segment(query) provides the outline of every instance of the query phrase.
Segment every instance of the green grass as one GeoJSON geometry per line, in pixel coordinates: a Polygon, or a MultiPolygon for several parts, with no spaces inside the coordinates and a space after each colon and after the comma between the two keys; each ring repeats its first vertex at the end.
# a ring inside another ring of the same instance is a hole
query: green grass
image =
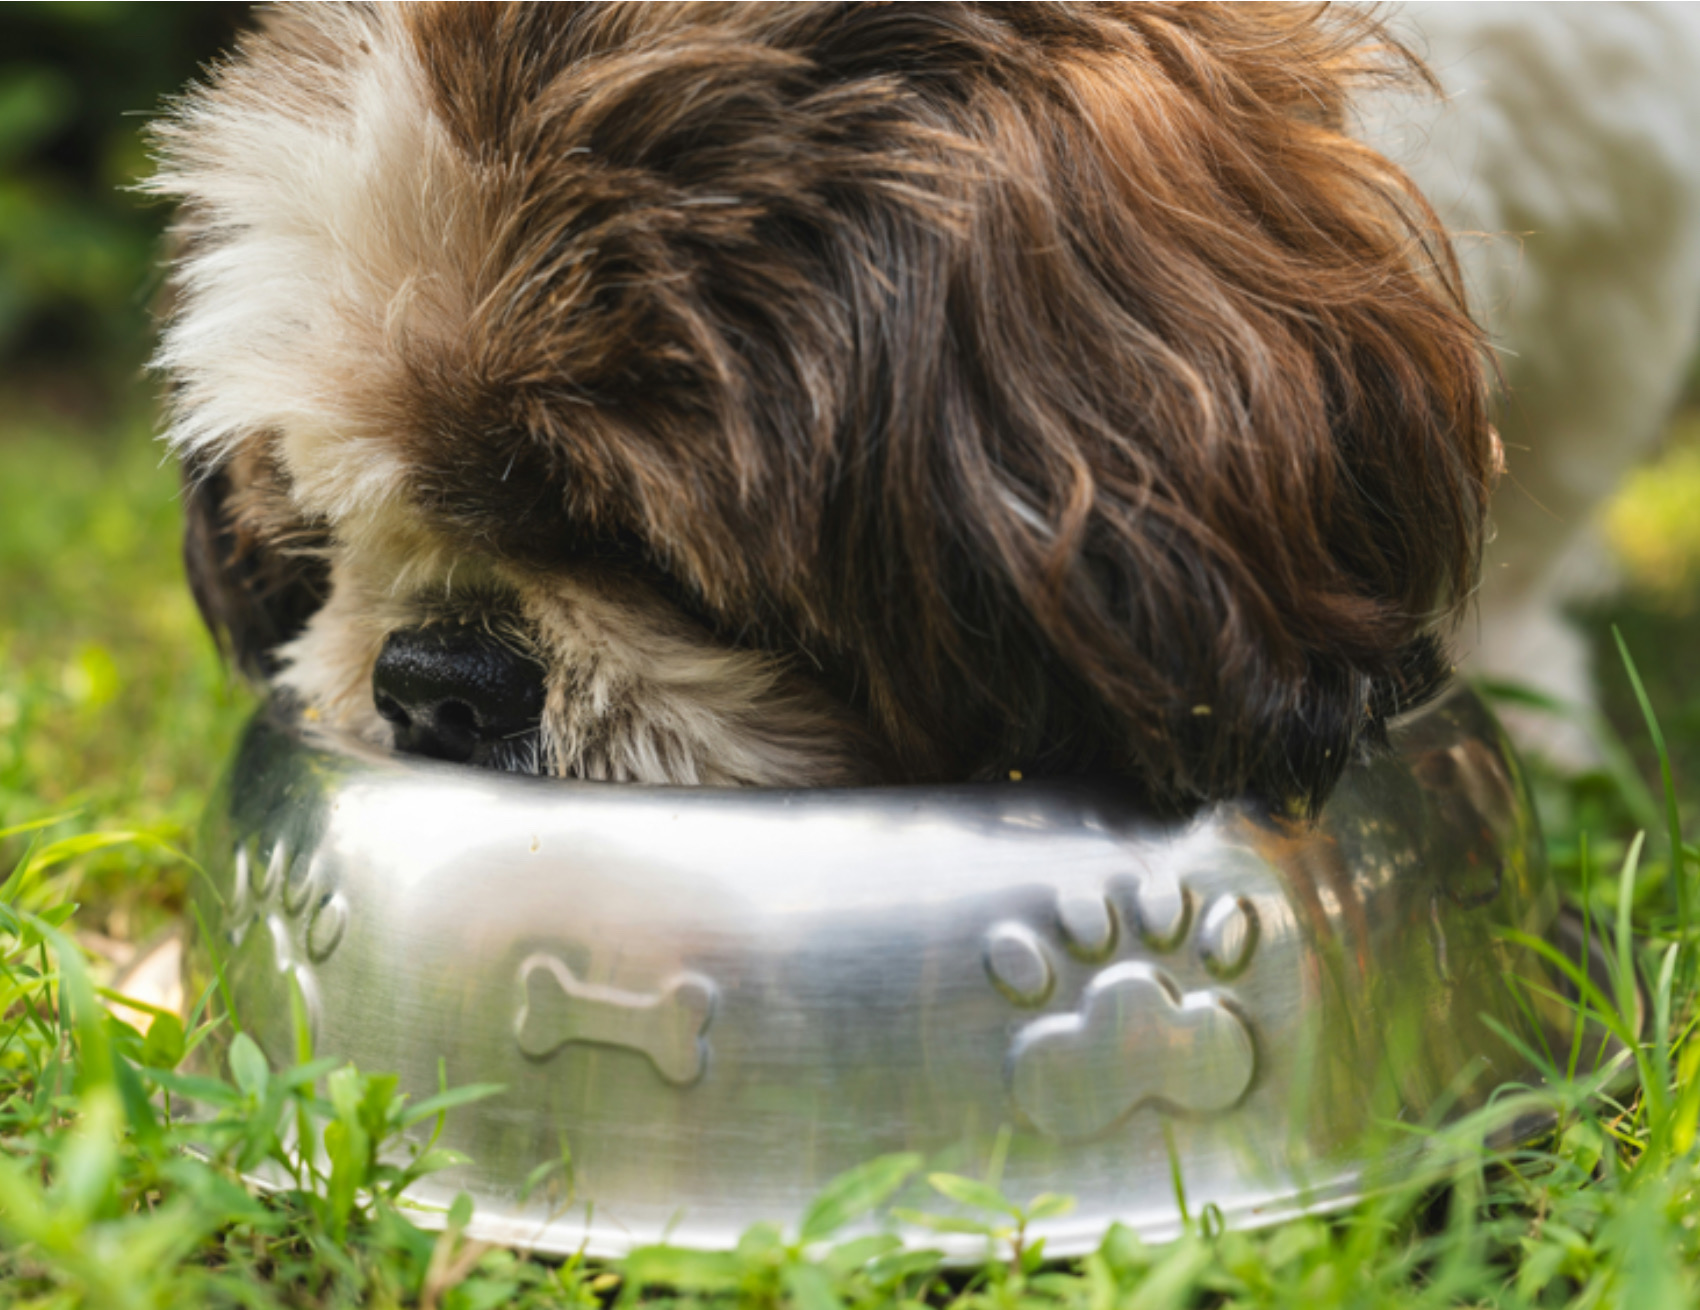
{"type": "MultiPolygon", "coordinates": [[[[448,1309],[672,1301],[827,1310],[841,1306],[1455,1306],[1678,1306],[1700,1299],[1700,1077],[1688,962],[1677,960],[1667,804],[1657,755],[1609,633],[1621,626],[1668,739],[1678,783],[1700,765],[1700,707],[1693,608],[1637,593],[1590,617],[1607,657],[1604,702],[1625,747],[1616,772],[1537,775],[1556,864],[1567,887],[1614,942],[1615,980],[1594,1000],[1602,1021],[1619,1025],[1635,971],[1655,997],[1655,1020],[1616,1096],[1555,1070],[1551,1086],[1425,1137],[1423,1167],[1398,1166],[1370,1200],[1335,1218],[1301,1220],[1256,1233],[1222,1233],[1206,1212],[1179,1242],[1155,1249],[1117,1228],[1087,1259],[1055,1263],[1021,1237],[1025,1220],[1067,1203],[1059,1198],[1005,1198],[983,1181],[932,1177],[940,1208],[977,1214],[989,1251],[980,1269],[945,1273],[927,1253],[899,1253],[878,1238],[835,1244],[840,1228],[913,1182],[919,1160],[880,1160],[829,1187],[797,1233],[756,1226],[733,1252],[705,1255],[653,1247],[614,1264],[544,1261],[466,1241],[464,1201],[442,1235],[420,1232],[395,1205],[399,1188],[446,1157],[416,1146],[405,1168],[382,1150],[434,1124],[474,1087],[410,1105],[386,1076],[309,1058],[292,1069],[270,1069],[254,1044],[236,1037],[222,1079],[183,1074],[185,1055],[209,1035],[204,1005],[185,1023],[160,1015],[133,1029],[109,1015],[99,1000],[113,956],[171,922],[182,907],[194,819],[252,699],[228,681],[196,619],[177,562],[176,479],[137,425],[101,437],[16,422],[0,435],[0,830],[0,928],[0,1305],[105,1307],[411,1305],[448,1309]],[[1511,1152],[1484,1150],[1483,1133],[1533,1097],[1559,1117],[1551,1137],[1511,1152]],[[169,1099],[191,1092],[217,1116],[192,1134],[210,1149],[204,1160],[182,1150],[191,1132],[162,1113],[169,1099]],[[290,1188],[262,1201],[240,1176],[263,1159],[288,1172],[290,1188]],[[316,1132],[328,1149],[305,1161],[285,1144],[316,1132]]],[[[1684,791],[1677,821],[1694,819],[1684,791]]]]}
{"type": "MultiPolygon", "coordinates": [[[[224,672],[193,608],[174,543],[181,526],[175,475],[138,422],[102,438],[38,423],[0,431],[0,824],[16,824],[50,813],[79,811],[71,829],[121,822],[182,845],[252,700],[224,672]]],[[[140,940],[180,906],[184,880],[182,864],[156,853],[113,852],[78,863],[79,880],[66,894],[86,894],[82,926],[122,940],[140,940]]]]}

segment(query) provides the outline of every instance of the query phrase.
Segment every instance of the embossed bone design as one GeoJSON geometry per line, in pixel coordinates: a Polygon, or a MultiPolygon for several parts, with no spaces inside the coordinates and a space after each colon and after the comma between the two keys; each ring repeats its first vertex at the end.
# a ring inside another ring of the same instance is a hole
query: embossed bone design
{"type": "Polygon", "coordinates": [[[646,1055],[664,1079],[677,1085],[688,1085],[702,1075],[708,1048],[703,1035],[712,1016],[716,995],[712,982],[688,972],[670,979],[659,994],[638,993],[583,981],[556,957],[539,953],[525,958],[518,973],[526,998],[516,1021],[516,1036],[521,1050],[531,1058],[544,1059],[568,1043],[587,1043],[630,1049],[646,1055]]]}
{"type": "Polygon", "coordinates": [[[1148,1100],[1188,1112],[1210,1114],[1231,1108],[1247,1091],[1255,1068],[1255,1052],[1248,1027],[1210,990],[1183,994],[1164,971],[1144,962],[1128,961],[1106,968],[1090,980],[1077,1011],[1034,1020],[1020,1031],[1009,1053],[1013,1097],[1040,1130],[1066,1140],[1094,1135],[1148,1100]]]}

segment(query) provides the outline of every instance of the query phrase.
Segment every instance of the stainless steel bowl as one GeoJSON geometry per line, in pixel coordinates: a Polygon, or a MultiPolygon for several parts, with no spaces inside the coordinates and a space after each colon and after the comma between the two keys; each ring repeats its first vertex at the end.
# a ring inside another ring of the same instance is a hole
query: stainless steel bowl
{"type": "MultiPolygon", "coordinates": [[[[1542,1026],[1569,1035],[1554,976],[1502,932],[1553,933],[1558,909],[1520,769],[1487,709],[1461,687],[1396,730],[1394,752],[1353,770],[1314,826],[1229,804],[1178,827],[1151,823],[1110,786],[1027,783],[912,789],[766,791],[652,788],[521,778],[390,756],[264,711],[249,728],[207,822],[204,902],[241,1020],[276,1065],[293,1055],[289,978],[303,993],[317,1051],[396,1073],[416,1096],[436,1091],[441,1057],[450,1083],[499,1082],[505,1093],[452,1114],[445,1141],[475,1161],[417,1185],[417,1200],[440,1209],[462,1188],[476,1197],[475,1235],[546,1250],[612,1254],[651,1240],[724,1248],[752,1221],[793,1222],[827,1179],[882,1152],[921,1151],[935,1168],[977,1174],[1003,1135],[1008,1194],[1068,1193],[1078,1208],[1035,1228],[1057,1255],[1090,1249],[1113,1219],[1160,1240],[1180,1224],[1172,1164],[1194,1209],[1213,1202],[1229,1224],[1251,1224],[1350,1199],[1369,1156],[1387,1150],[1385,1124],[1465,1111],[1530,1070],[1502,1030],[1538,1047],[1542,1026]],[[524,1180],[567,1147],[572,1194],[520,1199],[524,1180]]],[[[980,1240],[909,1231],[905,1237],[975,1257],[980,1240]]],[[[204,942],[187,959],[191,997],[210,975],[204,942]]]]}

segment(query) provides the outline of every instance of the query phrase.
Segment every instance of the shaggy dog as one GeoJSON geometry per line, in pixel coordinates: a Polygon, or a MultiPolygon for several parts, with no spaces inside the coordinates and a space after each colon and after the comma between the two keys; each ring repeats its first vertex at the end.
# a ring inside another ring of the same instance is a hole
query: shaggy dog
{"type": "Polygon", "coordinates": [[[1113,772],[1168,811],[1246,792],[1299,811],[1319,804],[1347,763],[1448,675],[1444,632],[1471,597],[1497,455],[1482,346],[1443,227],[1406,175],[1351,135],[1351,97],[1423,73],[1371,18],[1349,10],[1202,4],[645,4],[281,7],[158,128],[158,192],[178,199],[173,305],[158,362],[172,380],[172,442],[189,469],[188,565],[202,612],[242,665],[296,694],[319,718],[411,751],[563,776],[669,783],[808,785],[1113,772]]]}

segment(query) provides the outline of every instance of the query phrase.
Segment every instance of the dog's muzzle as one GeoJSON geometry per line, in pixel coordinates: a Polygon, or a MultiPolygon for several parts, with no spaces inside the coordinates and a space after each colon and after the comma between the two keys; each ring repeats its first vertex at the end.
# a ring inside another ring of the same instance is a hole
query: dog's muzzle
{"type": "Polygon", "coordinates": [[[517,745],[535,739],[544,703],[544,670],[540,664],[482,628],[464,625],[432,626],[396,630],[389,635],[373,669],[373,694],[378,713],[393,726],[396,750],[440,759],[506,768],[517,745]]]}

